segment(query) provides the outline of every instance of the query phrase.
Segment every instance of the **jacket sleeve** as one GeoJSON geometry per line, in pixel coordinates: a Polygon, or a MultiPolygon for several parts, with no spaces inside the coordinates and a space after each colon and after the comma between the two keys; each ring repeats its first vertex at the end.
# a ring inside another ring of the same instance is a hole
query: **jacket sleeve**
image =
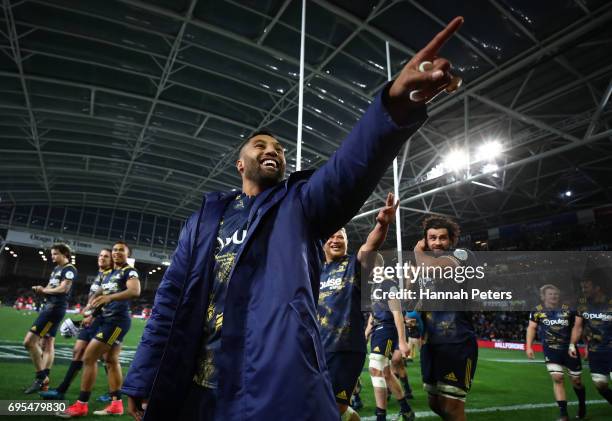
{"type": "Polygon", "coordinates": [[[133,361],[131,365],[121,390],[128,396],[144,398],[149,397],[169,335],[182,290],[187,278],[193,240],[198,218],[197,212],[188,219],[180,234],[177,248],[172,259],[171,264],[166,271],[158,288],[155,298],[150,318],[147,323],[133,361]]]}
{"type": "Polygon", "coordinates": [[[388,94],[389,84],[375,99],[366,112],[338,149],[327,162],[312,175],[301,191],[301,198],[305,215],[312,228],[317,230],[321,238],[327,238],[350,220],[357,212],[375,188],[387,169],[399,152],[402,146],[419,128],[427,120],[426,105],[411,110],[412,115],[409,123],[401,127],[396,124],[386,110],[384,103],[388,94]]]}

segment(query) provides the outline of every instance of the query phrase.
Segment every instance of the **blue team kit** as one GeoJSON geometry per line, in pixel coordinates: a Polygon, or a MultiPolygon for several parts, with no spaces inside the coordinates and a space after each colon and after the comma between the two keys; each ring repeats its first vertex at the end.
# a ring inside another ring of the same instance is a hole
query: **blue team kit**
{"type": "MultiPolygon", "coordinates": [[[[214,419],[276,419],[281,412],[284,418],[317,421],[338,420],[338,412],[325,362],[325,356],[317,324],[317,298],[319,292],[322,242],[344,225],[357,213],[407,139],[426,119],[425,106],[415,109],[410,124],[399,128],[387,113],[380,94],[328,163],[313,172],[296,172],[283,182],[258,194],[250,210],[243,242],[228,276],[225,301],[234,303],[224,308],[221,348],[215,367],[219,371],[217,392],[219,403],[214,419]]],[[[214,282],[215,258],[219,225],[227,208],[236,198],[236,192],[205,194],[201,209],[188,219],[179,239],[178,247],[157,291],[153,312],[122,388],[130,396],[150,397],[144,421],[173,419],[175,406],[182,406],[193,381],[195,362],[201,353],[201,343],[206,323],[205,317],[193,317],[207,314],[210,288],[214,282]]]]}

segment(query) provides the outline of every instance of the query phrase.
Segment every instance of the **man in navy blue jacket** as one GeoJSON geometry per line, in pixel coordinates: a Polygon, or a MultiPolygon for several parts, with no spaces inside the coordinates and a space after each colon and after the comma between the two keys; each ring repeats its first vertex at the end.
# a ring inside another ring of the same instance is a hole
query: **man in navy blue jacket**
{"type": "Polygon", "coordinates": [[[351,219],[369,196],[404,143],[426,120],[426,103],[451,84],[450,63],[436,55],[442,46],[462,24],[463,18],[456,18],[407,64],[394,82],[389,84],[373,102],[360,121],[330,160],[315,172],[296,172],[284,181],[285,160],[283,149],[274,137],[264,133],[255,134],[243,146],[236,164],[243,181],[242,192],[214,192],[205,194],[201,209],[187,220],[172,261],[157,291],[153,311],[122,389],[128,396],[129,413],[136,419],[155,420],[182,419],[211,420],[243,420],[292,419],[320,421],[335,420],[339,417],[327,371],[316,319],[322,242],[351,219]],[[433,62],[433,68],[420,73],[418,65],[424,61],[433,62]],[[410,92],[420,90],[419,103],[410,100],[410,92]]]}

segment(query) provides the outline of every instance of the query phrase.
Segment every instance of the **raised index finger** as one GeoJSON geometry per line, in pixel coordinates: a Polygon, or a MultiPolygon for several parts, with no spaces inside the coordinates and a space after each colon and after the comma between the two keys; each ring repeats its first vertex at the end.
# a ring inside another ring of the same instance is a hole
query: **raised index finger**
{"type": "Polygon", "coordinates": [[[386,206],[389,207],[393,206],[394,200],[394,194],[389,192],[387,197],[386,200],[386,206]]]}
{"type": "Polygon", "coordinates": [[[462,25],[464,21],[464,17],[459,16],[455,18],[440,32],[420,51],[416,54],[419,56],[426,57],[431,57],[436,56],[438,52],[448,39],[450,39],[454,34],[462,25]]]}

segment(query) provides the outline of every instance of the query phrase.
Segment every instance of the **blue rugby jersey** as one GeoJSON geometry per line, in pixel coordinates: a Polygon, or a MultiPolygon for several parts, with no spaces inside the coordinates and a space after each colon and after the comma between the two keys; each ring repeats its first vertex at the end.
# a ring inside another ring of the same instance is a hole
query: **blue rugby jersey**
{"type": "Polygon", "coordinates": [[[209,297],[209,304],[205,318],[205,335],[198,359],[194,382],[204,387],[217,388],[218,384],[218,372],[217,368],[218,354],[221,348],[221,331],[223,323],[223,316],[228,278],[234,264],[235,258],[239,251],[246,236],[248,217],[255,198],[241,193],[227,206],[220,224],[217,237],[217,244],[214,254],[215,261],[214,266],[214,278],[209,297]]]}
{"type": "Polygon", "coordinates": [[[584,333],[588,341],[588,346],[589,352],[612,352],[612,299],[605,298],[599,302],[594,302],[581,297],[577,309],[577,316],[583,318],[583,323],[584,333]]]}
{"type": "Polygon", "coordinates": [[[103,271],[99,270],[90,287],[89,293],[89,297],[90,297],[97,293],[100,288],[101,288],[101,284],[104,279],[112,273],[112,269],[108,269],[103,271]]]}
{"type": "MultiPolygon", "coordinates": [[[[53,269],[46,287],[54,289],[60,286],[62,280],[66,279],[70,281],[75,282],[77,278],[77,270],[75,266],[71,264],[67,264],[63,266],[58,265],[53,269]]],[[[60,294],[46,295],[45,300],[45,309],[58,308],[66,308],[68,305],[68,301],[72,289],[72,285],[67,292],[60,294]]]]}
{"type": "Polygon", "coordinates": [[[537,328],[538,336],[545,349],[567,350],[570,342],[571,334],[575,319],[576,312],[569,309],[568,305],[562,305],[561,310],[547,310],[540,304],[530,313],[529,320],[537,323],[537,328]]]}
{"type": "MultiPolygon", "coordinates": [[[[103,295],[109,295],[124,291],[127,289],[127,282],[131,277],[139,278],[139,272],[133,267],[127,264],[121,268],[113,269],[111,273],[103,278],[100,283],[100,287],[103,295]]],[[[130,317],[130,300],[124,300],[122,301],[112,301],[104,306],[102,309],[102,317],[106,319],[125,319],[130,317]]]]}
{"type": "MultiPolygon", "coordinates": [[[[463,311],[425,311],[422,316],[425,331],[424,336],[425,342],[434,344],[461,343],[476,336],[471,318],[471,312],[463,311]]],[[[457,265],[464,266],[477,266],[476,258],[470,250],[459,248],[461,249],[451,249],[440,255],[438,258],[447,258],[453,260],[457,265]]]]}
{"type": "MultiPolygon", "coordinates": [[[[394,318],[389,306],[389,300],[383,299],[378,300],[372,297],[372,307],[373,327],[383,325],[395,328],[394,318]]],[[[386,279],[381,283],[373,287],[376,288],[380,288],[382,293],[398,292],[398,284],[396,280],[392,279],[386,279]]]]}
{"type": "Polygon", "coordinates": [[[355,255],[346,255],[335,261],[324,263],[320,277],[320,287],[318,305],[318,317],[321,339],[326,352],[350,351],[357,352],[366,352],[366,344],[364,334],[365,328],[360,306],[361,298],[360,278],[361,274],[361,265],[355,255]]]}

